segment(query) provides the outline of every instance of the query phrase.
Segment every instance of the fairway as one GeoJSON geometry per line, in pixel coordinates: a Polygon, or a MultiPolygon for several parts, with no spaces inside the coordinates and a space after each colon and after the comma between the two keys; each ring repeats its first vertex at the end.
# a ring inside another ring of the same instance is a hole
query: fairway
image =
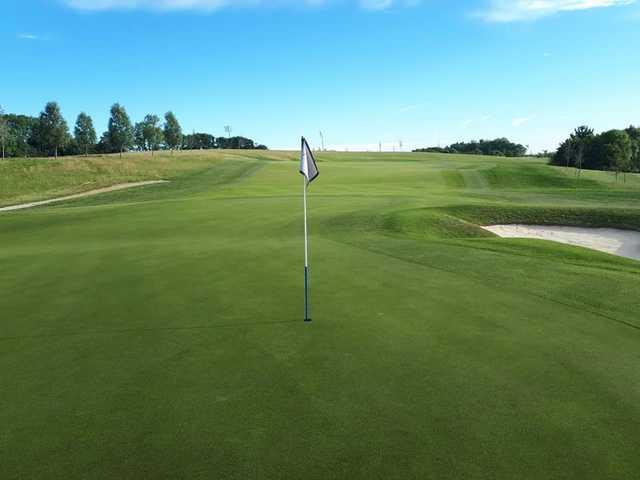
{"type": "Polygon", "coordinates": [[[584,172],[578,184],[573,169],[548,166],[542,159],[433,154],[317,153],[320,177],[309,189],[312,324],[303,323],[302,181],[296,152],[197,151],[164,153],[39,161],[13,159],[0,164],[0,206],[73,194],[118,183],[157,180],[169,181],[0,215],[0,478],[149,478],[426,479],[640,479],[640,261],[546,241],[498,238],[479,226],[510,223],[640,229],[640,176],[629,174],[624,184],[607,172],[584,172]]]}

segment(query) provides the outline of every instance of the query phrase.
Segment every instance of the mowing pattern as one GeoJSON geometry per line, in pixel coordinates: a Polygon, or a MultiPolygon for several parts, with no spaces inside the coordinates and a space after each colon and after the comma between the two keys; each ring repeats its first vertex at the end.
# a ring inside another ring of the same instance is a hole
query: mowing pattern
{"type": "MultiPolygon", "coordinates": [[[[0,425],[0,470],[2,478],[379,478],[594,479],[639,477],[640,385],[640,262],[542,241],[499,239],[479,228],[478,224],[516,222],[640,228],[640,181],[634,177],[619,185],[607,173],[589,172],[578,183],[572,173],[532,160],[420,154],[318,154],[323,177],[310,190],[313,325],[302,323],[301,184],[293,152],[199,152],[149,157],[74,159],[38,166],[46,193],[82,191],[84,182],[147,180],[161,174],[168,184],[86,198],[56,206],[0,215],[0,425]],[[82,179],[80,186],[56,179],[59,168],[82,179]]],[[[38,197],[24,173],[32,163],[6,165],[0,204],[38,197]]]]}

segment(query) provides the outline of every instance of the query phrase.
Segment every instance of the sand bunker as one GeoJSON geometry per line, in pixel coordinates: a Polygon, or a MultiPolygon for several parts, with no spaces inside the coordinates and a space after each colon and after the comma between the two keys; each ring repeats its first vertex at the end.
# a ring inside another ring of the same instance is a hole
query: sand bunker
{"type": "Polygon", "coordinates": [[[571,245],[583,247],[633,259],[640,260],[640,232],[608,228],[591,228],[556,226],[516,225],[493,225],[482,227],[504,238],[528,238],[548,240],[571,245]]]}
{"type": "Polygon", "coordinates": [[[57,198],[4,207],[0,207],[0,212],[19,210],[69,200],[120,190],[136,187],[162,183],[166,183],[169,181],[163,180],[158,180],[154,181],[148,181],[120,184],[92,190],[57,198]]]}

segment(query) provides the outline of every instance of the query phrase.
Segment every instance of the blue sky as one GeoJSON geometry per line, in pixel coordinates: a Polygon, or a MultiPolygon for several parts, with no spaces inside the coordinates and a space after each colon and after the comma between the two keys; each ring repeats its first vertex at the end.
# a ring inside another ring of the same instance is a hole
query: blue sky
{"type": "Polygon", "coordinates": [[[302,133],[317,147],[321,129],[330,148],[376,149],[380,140],[387,151],[401,139],[405,149],[503,135],[537,150],[555,148],[574,126],[585,123],[599,130],[640,124],[640,1],[620,0],[297,0],[10,0],[1,6],[0,47],[4,68],[0,80],[0,104],[9,112],[37,115],[47,101],[58,100],[71,127],[80,110],[91,114],[99,132],[105,130],[111,103],[122,102],[135,122],[147,114],[174,110],[187,133],[193,130],[223,135],[223,125],[232,125],[234,134],[249,136],[272,147],[295,148],[302,133]]]}

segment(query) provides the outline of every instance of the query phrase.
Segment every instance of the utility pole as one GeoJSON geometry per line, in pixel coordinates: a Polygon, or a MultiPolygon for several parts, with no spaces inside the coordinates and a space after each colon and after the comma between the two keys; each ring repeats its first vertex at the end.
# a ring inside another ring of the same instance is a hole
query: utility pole
{"type": "Polygon", "coordinates": [[[379,153],[383,152],[382,151],[382,143],[383,142],[379,141],[379,153]]]}
{"type": "Polygon", "coordinates": [[[227,134],[229,139],[231,137],[232,127],[228,125],[227,124],[224,128],[224,129],[227,134]]]}
{"type": "Polygon", "coordinates": [[[319,134],[320,134],[321,142],[321,151],[325,151],[325,149],[324,136],[322,131],[320,131],[319,134]]]}

